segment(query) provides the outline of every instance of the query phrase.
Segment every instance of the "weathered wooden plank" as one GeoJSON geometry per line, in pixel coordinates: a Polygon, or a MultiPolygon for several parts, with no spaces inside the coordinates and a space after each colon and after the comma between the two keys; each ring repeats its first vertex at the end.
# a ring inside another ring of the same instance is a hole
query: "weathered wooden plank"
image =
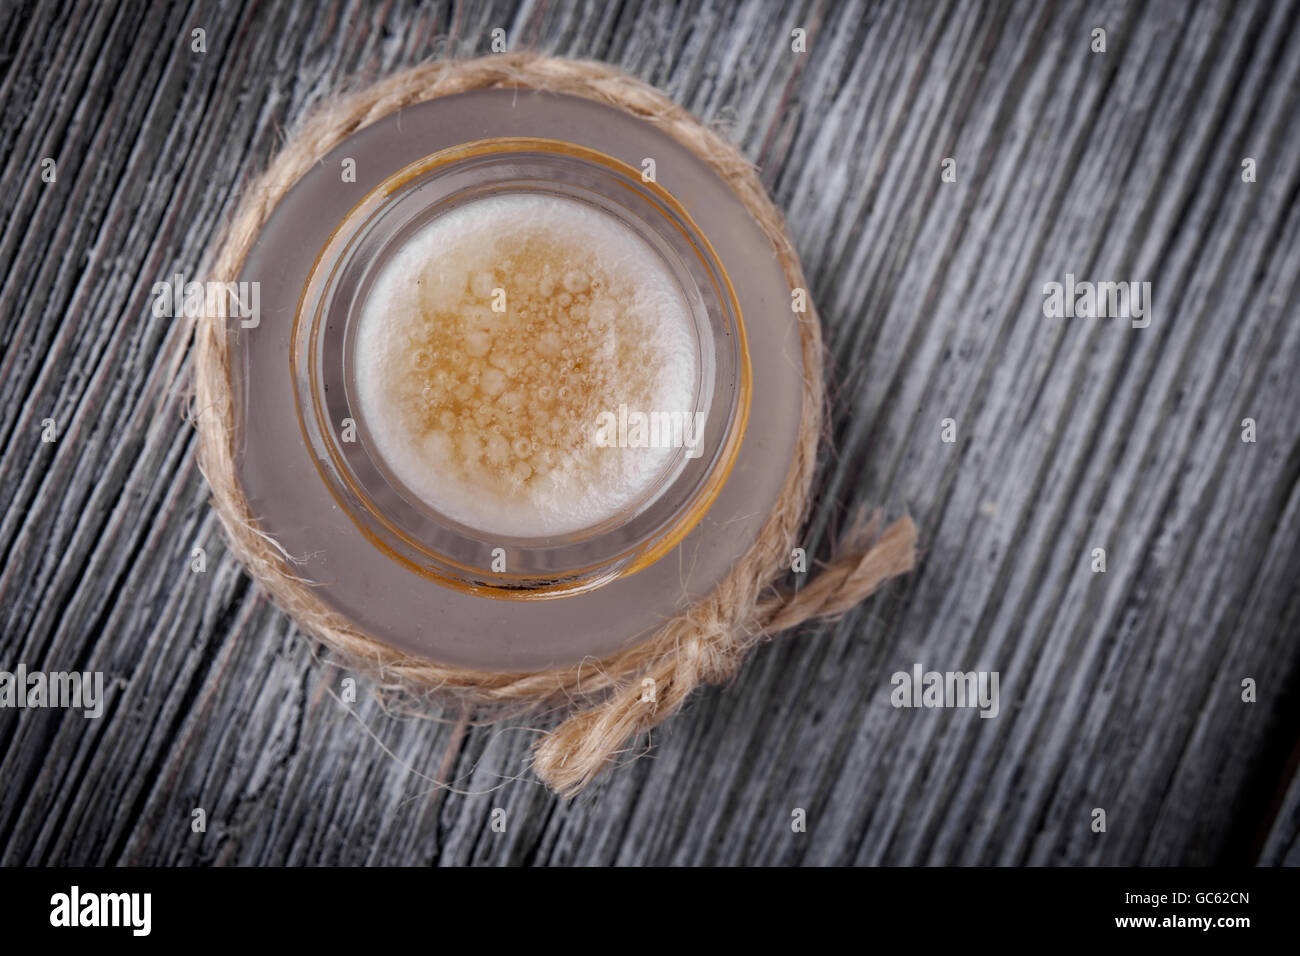
{"type": "Polygon", "coordinates": [[[111,685],[104,717],[0,709],[0,859],[7,863],[1117,863],[1296,862],[1295,720],[1300,706],[1300,425],[1300,322],[1300,109],[1296,3],[805,3],[243,4],[158,8],[140,4],[7,5],[0,9],[0,425],[0,668],[105,670],[111,685]],[[385,713],[367,685],[354,708],[335,697],[342,677],[254,588],[223,548],[193,459],[194,438],[165,394],[170,363],[186,361],[180,329],[149,316],[150,286],[178,269],[192,273],[243,183],[309,109],[336,90],[431,56],[484,54],[496,25],[518,46],[605,59],[655,83],[742,144],[787,215],[824,318],[835,377],[832,435],[807,544],[821,556],[857,503],[909,510],[925,530],[921,571],[835,624],[807,628],[761,650],[730,689],[706,691],[657,737],[655,750],[571,804],[553,799],[527,775],[528,722],[469,728],[385,713]],[[891,708],[889,676],[918,662],[936,670],[989,669],[1001,674],[1001,714],[891,708]],[[1044,317],[1042,286],[1072,273],[1082,279],[1151,281],[1152,324],[1044,317]],[[809,54],[790,52],[789,30],[809,29],[809,54]],[[42,158],[58,160],[58,183],[40,182],[42,158]],[[192,547],[208,550],[207,572],[189,571],[192,547]],[[1088,51],[1095,26],[1107,28],[1107,53],[1088,51]],[[208,53],[189,50],[192,28],[207,30],[208,53]],[[507,809],[507,832],[489,830],[491,808],[507,809]],[[1258,161],[1258,183],[1241,182],[1242,158],[1258,161]],[[1239,441],[1244,417],[1258,422],[1258,443],[1239,441]],[[59,442],[41,443],[42,419],[57,420],[59,442]],[[1242,679],[1258,681],[1258,702],[1241,702],[1242,679]],[[1107,549],[1106,574],[1089,569],[1094,547],[1107,549]],[[1107,833],[1089,829],[1095,807],[1107,809],[1107,833]],[[808,811],[808,832],[791,832],[793,809],[808,811]],[[206,810],[207,833],[190,831],[193,808],[206,810]],[[955,419],[958,442],[940,441],[943,418],[955,419]],[[957,182],[941,181],[943,158],[956,159],[957,182]],[[451,790],[432,779],[447,758],[451,790]]]}

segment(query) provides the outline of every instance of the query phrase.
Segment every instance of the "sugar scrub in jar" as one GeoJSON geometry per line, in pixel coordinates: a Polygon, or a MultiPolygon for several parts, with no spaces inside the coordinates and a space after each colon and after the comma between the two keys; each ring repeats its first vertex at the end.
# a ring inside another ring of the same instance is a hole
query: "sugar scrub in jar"
{"type": "Polygon", "coordinates": [[[642,501],[683,457],[698,450],[701,437],[695,397],[699,375],[694,320],[675,279],[650,246],[613,217],[573,198],[510,192],[469,201],[443,214],[406,240],[373,282],[360,313],[355,350],[359,406],[377,451],[395,478],[429,508],[479,532],[516,537],[545,537],[578,533],[614,518],[642,501]],[[681,433],[679,446],[671,434],[618,435],[618,424],[630,411],[681,433]]]}

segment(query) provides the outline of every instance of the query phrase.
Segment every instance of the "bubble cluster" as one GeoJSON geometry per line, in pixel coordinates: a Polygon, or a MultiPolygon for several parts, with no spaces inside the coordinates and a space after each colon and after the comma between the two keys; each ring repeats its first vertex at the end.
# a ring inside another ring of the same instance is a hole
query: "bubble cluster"
{"type": "Polygon", "coordinates": [[[500,492],[546,476],[555,469],[581,470],[598,412],[625,402],[639,407],[653,400],[657,361],[653,332],[630,305],[635,295],[630,283],[597,267],[587,250],[570,239],[541,232],[502,238],[496,245],[495,262],[468,274],[459,299],[449,303],[445,288],[423,295],[424,279],[416,278],[418,321],[406,323],[393,377],[393,397],[426,446],[427,453],[466,481],[500,492]]]}

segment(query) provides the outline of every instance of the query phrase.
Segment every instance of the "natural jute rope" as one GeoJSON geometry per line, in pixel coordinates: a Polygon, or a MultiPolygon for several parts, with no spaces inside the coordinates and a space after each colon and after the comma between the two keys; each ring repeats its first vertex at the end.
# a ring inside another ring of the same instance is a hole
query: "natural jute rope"
{"type": "MultiPolygon", "coordinates": [[[[200,436],[199,460],[234,552],[277,602],[304,629],[383,684],[499,710],[565,705],[569,715],[534,745],[534,770],[545,783],[566,796],[580,791],[634,739],[674,714],[698,685],[729,680],[751,648],[763,638],[812,618],[841,614],[872,593],[886,580],[909,571],[914,564],[915,530],[909,518],[900,519],[876,538],[876,522],[856,523],[837,557],[802,589],[779,593],[772,583],[787,570],[806,509],[822,427],[824,394],[821,336],[817,316],[811,310],[800,316],[804,378],[801,431],[781,497],[753,545],[715,591],[644,640],[606,659],[543,672],[505,674],[456,668],[401,654],[360,632],[321,601],[313,584],[295,575],[292,557],[261,529],[238,482],[232,456],[238,427],[232,396],[227,335],[222,320],[200,320],[196,326],[194,415],[200,436]]],[[[781,220],[749,163],[731,146],[658,91],[605,65],[521,53],[472,60],[434,63],[411,69],[330,103],[312,116],[250,188],[215,251],[212,280],[234,282],[254,241],[281,198],[319,159],[351,134],[400,108],[445,95],[486,88],[531,88],[576,95],[616,106],[662,129],[713,166],[739,196],[772,242],[791,288],[806,287],[801,266],[781,220]]]]}

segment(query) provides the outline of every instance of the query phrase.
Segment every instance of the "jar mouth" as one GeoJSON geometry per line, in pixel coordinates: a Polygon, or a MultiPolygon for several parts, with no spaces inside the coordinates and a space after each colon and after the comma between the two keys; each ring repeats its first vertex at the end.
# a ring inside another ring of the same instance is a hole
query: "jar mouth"
{"type": "Polygon", "coordinates": [[[491,597],[528,600],[578,594],[643,569],[673,549],[699,522],[724,485],[740,449],[749,416],[751,373],[743,320],[735,289],[707,238],[678,201],[651,177],[601,152],[562,141],[537,138],[495,138],[459,145],[418,160],[384,180],[349,211],[318,255],[300,297],[291,339],[290,362],[298,420],[319,474],[341,508],[374,546],[415,572],[451,587],[491,597]],[[560,533],[486,531],[416,492],[387,455],[359,392],[357,347],[365,304],[383,267],[423,229],[480,200],[519,195],[577,202],[618,222],[648,248],[674,280],[689,314],[696,356],[693,412],[702,424],[690,456],[682,446],[670,452],[653,480],[614,513],[560,533]]]}

